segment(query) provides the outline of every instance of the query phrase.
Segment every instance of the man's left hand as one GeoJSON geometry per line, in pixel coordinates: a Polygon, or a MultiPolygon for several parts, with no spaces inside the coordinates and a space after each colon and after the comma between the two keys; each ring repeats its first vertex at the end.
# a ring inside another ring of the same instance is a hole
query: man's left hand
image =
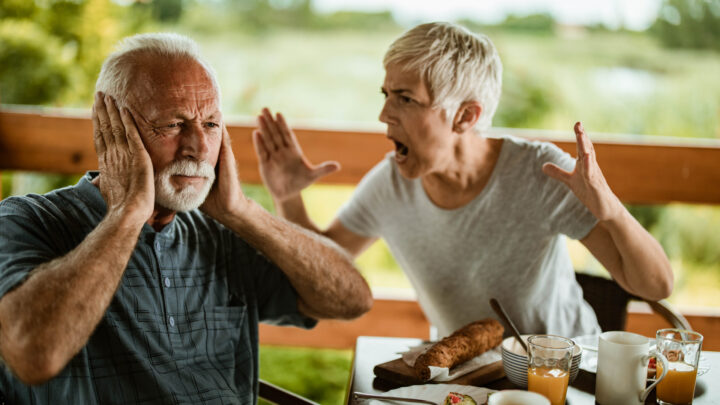
{"type": "Polygon", "coordinates": [[[552,163],[545,163],[542,168],[543,172],[547,175],[566,184],[580,200],[600,222],[618,218],[624,209],[621,203],[611,190],[605,179],[597,162],[594,148],[585,132],[581,123],[577,122],[574,127],[576,138],[578,154],[575,167],[572,172],[566,171],[552,163]]]}
{"type": "Polygon", "coordinates": [[[232,149],[227,127],[223,124],[223,137],[216,169],[216,181],[206,199],[200,208],[204,212],[222,223],[226,217],[242,213],[248,203],[247,197],[243,194],[237,172],[236,163],[232,149]]]}

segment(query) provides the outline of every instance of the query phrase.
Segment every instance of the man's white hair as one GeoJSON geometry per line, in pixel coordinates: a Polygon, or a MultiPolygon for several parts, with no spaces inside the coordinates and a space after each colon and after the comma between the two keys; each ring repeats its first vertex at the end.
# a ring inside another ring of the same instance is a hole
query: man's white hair
{"type": "Polygon", "coordinates": [[[500,98],[502,83],[502,64],[496,49],[490,39],[486,35],[472,33],[464,28],[454,24],[442,22],[433,22],[414,27],[393,42],[384,57],[384,66],[387,70],[389,65],[396,65],[405,71],[419,74],[428,87],[434,106],[444,109],[448,119],[452,119],[462,103],[469,101],[478,101],[482,107],[482,113],[474,128],[476,133],[489,128],[500,98]]]}
{"type": "Polygon", "coordinates": [[[109,55],[103,64],[96,85],[96,91],[101,91],[114,97],[119,105],[127,105],[128,90],[132,81],[137,80],[135,76],[136,60],[139,55],[149,55],[157,58],[176,59],[191,59],[200,64],[206,71],[217,93],[218,103],[220,102],[220,90],[215,73],[211,66],[201,58],[198,45],[191,39],[185,36],[173,33],[150,33],[146,34],[140,34],[125,38],[119,44],[116,51],[109,55]]]}

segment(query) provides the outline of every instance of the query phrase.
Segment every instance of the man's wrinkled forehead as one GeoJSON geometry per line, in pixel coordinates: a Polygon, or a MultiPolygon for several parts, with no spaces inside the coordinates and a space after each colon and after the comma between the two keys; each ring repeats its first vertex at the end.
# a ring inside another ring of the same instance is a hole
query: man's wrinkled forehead
{"type": "Polygon", "coordinates": [[[192,97],[197,100],[206,102],[215,101],[219,102],[219,92],[209,72],[200,63],[189,57],[172,57],[141,54],[136,59],[133,68],[133,75],[134,79],[128,90],[129,99],[136,101],[149,101],[160,96],[164,98],[183,98],[192,97]]]}

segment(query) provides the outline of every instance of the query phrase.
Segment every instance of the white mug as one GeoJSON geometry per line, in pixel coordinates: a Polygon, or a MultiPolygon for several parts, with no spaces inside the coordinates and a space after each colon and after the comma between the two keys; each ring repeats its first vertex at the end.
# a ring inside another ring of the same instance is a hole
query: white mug
{"type": "Polygon", "coordinates": [[[649,351],[649,338],[633,333],[621,331],[612,331],[600,334],[599,342],[595,397],[598,404],[605,405],[642,405],[650,392],[666,375],[668,367],[667,359],[655,350],[649,351]],[[662,373],[656,381],[646,389],[647,369],[650,357],[654,357],[663,364],[662,373]]]}
{"type": "Polygon", "coordinates": [[[532,392],[517,390],[506,390],[489,394],[487,405],[550,405],[550,401],[542,395],[532,392]]]}

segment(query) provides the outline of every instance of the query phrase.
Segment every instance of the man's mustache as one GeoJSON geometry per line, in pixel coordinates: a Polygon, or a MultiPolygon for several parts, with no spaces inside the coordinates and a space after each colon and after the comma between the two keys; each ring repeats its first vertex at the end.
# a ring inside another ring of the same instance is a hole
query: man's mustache
{"type": "Polygon", "coordinates": [[[210,181],[214,181],[215,177],[215,172],[213,167],[208,162],[195,160],[186,159],[184,160],[179,160],[173,161],[170,165],[163,169],[161,174],[165,174],[170,176],[175,175],[202,177],[208,178],[210,181]]]}

